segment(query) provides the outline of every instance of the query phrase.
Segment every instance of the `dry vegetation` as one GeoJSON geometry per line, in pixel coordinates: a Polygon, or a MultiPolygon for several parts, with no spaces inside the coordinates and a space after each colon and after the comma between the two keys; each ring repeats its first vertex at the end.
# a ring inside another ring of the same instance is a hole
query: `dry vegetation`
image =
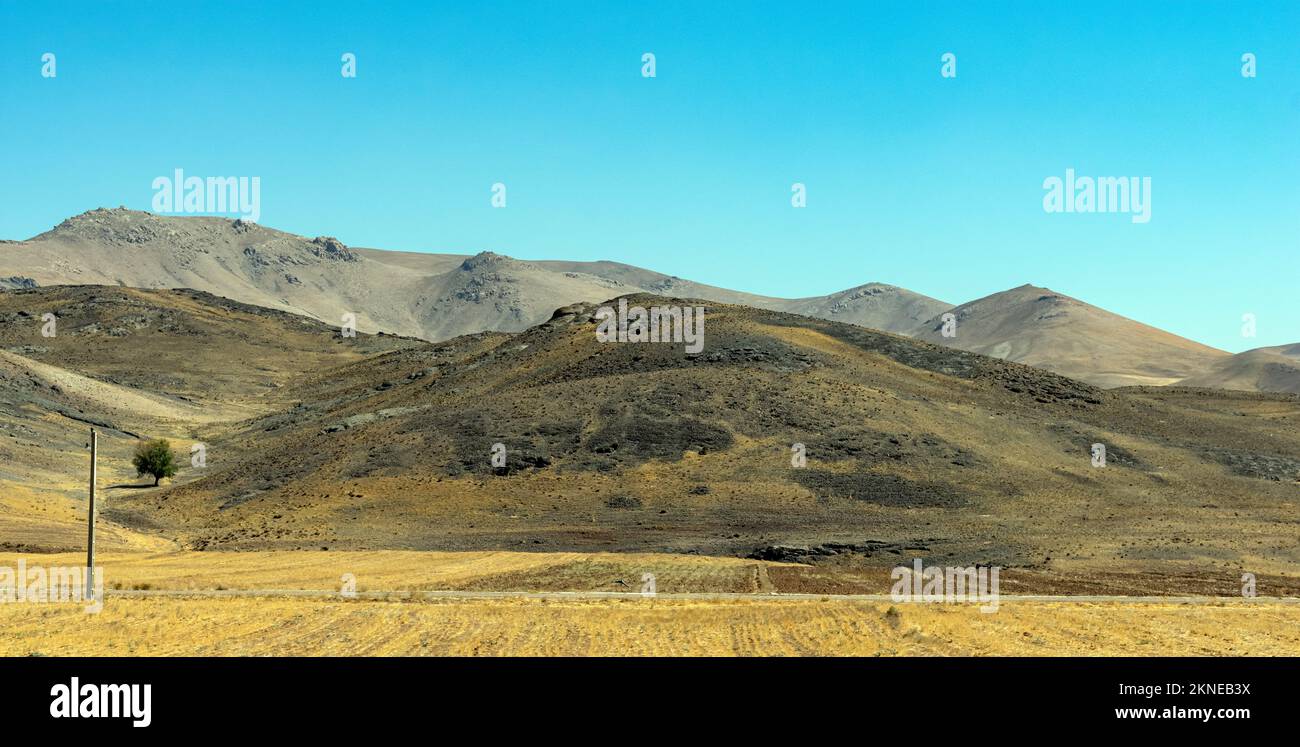
{"type": "Polygon", "coordinates": [[[1300,653],[1300,605],[1276,598],[1300,596],[1295,525],[1300,466],[1300,397],[1147,387],[1105,391],[1051,373],[851,326],[732,306],[710,306],[707,352],[690,358],[677,346],[603,346],[593,340],[590,308],[578,305],[521,335],[476,334],[437,345],[385,336],[342,339],[326,325],[197,293],[82,287],[0,293],[0,384],[0,565],[79,566],[83,561],[87,427],[100,427],[100,558],[111,593],[103,613],[84,616],[79,605],[0,604],[0,654],[1287,654],[1300,653]],[[1261,601],[1067,603],[1008,599],[994,615],[966,605],[897,605],[842,596],[888,593],[890,568],[914,557],[936,565],[1002,565],[1002,594],[1238,596],[1242,572],[1256,574],[1261,601]],[[157,489],[133,478],[128,456],[137,436],[207,443],[208,463],[157,489]],[[754,595],[746,598],[470,598],[464,592],[635,592],[649,572],[661,594],[754,595]],[[396,590],[462,592],[457,598],[375,599],[364,593],[396,590]],[[58,339],[40,338],[31,322],[48,309],[62,320],[58,339]],[[1090,467],[1088,446],[1107,443],[1108,467],[1090,467]],[[359,599],[335,597],[345,573],[355,577],[359,599]],[[808,467],[790,466],[793,442],[808,446],[808,467]],[[508,444],[507,467],[492,468],[489,448],[508,444]]]}
{"type": "Polygon", "coordinates": [[[253,655],[562,655],[748,655],[1238,655],[1300,655],[1300,604],[1227,603],[1211,605],[1006,602],[997,613],[985,614],[970,605],[906,605],[838,600],[692,600],[632,599],[563,601],[524,599],[397,601],[263,598],[110,599],[102,613],[87,616],[78,605],[0,605],[0,655],[253,655]]]}
{"type": "MultiPolygon", "coordinates": [[[[102,612],[87,615],[80,604],[0,604],[0,655],[1035,655],[1300,655],[1300,606],[1294,599],[1220,600],[1205,603],[1028,601],[1004,596],[997,612],[983,614],[975,604],[905,604],[827,596],[790,599],[771,593],[831,589],[879,594],[888,590],[888,577],[865,569],[838,569],[737,559],[646,554],[514,553],[496,552],[441,553],[378,551],[362,552],[108,553],[101,558],[110,592],[102,612]],[[655,573],[659,593],[753,593],[752,597],[486,598],[374,597],[379,591],[638,591],[643,572],[655,573]],[[354,575],[360,597],[349,599],[330,593],[299,597],[253,590],[339,590],[343,573],[354,575]],[[161,596],[168,590],[194,593],[186,597],[161,596]]],[[[23,555],[29,565],[78,565],[81,555],[23,555]]],[[[1043,579],[1013,574],[1003,585],[1003,594],[1035,590],[1043,579]]],[[[1091,592],[1141,591],[1141,587],[1096,587],[1091,592]]],[[[0,565],[15,566],[20,555],[0,553],[0,565]]],[[[1169,582],[1147,579],[1155,588],[1168,588],[1169,582]]]]}
{"type": "MultiPolygon", "coordinates": [[[[758,592],[754,583],[759,567],[801,567],[742,559],[629,553],[427,552],[396,551],[308,552],[207,552],[101,553],[96,562],[105,568],[105,587],[124,590],[339,590],[343,574],[351,574],[359,591],[446,590],[533,591],[625,591],[639,589],[642,573],[655,573],[660,592],[758,592]]],[[[0,566],[14,566],[21,556],[31,565],[76,567],[84,563],[84,554],[68,553],[41,555],[0,553],[0,566]]]]}

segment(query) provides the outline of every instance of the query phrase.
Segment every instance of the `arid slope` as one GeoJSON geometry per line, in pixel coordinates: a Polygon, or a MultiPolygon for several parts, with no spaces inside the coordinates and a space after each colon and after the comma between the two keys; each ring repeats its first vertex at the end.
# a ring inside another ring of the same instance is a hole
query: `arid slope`
{"type": "Polygon", "coordinates": [[[246,303],[303,314],[337,327],[345,314],[355,314],[359,329],[440,340],[481,331],[519,331],[546,320],[553,309],[573,302],[594,301],[636,292],[696,297],[828,317],[895,331],[909,327],[950,305],[894,286],[871,284],[823,297],[790,300],[731,291],[613,262],[522,261],[491,252],[469,255],[396,252],[348,247],[330,237],[307,238],[254,224],[215,217],[172,217],[122,209],[97,209],[70,218],[51,230],[26,241],[0,243],[0,288],[76,284],[120,285],[141,288],[192,288],[246,303]]]}
{"type": "MultiPolygon", "coordinates": [[[[117,504],[118,521],[152,525],[198,549],[494,549],[690,552],[888,565],[907,555],[1063,572],[1164,568],[1206,572],[1295,573],[1300,564],[1292,520],[1300,497],[1300,397],[1156,388],[1108,391],[1034,368],[857,327],[739,306],[709,304],[704,352],[688,356],[680,344],[599,343],[590,305],[565,309],[549,322],[517,335],[485,334],[384,354],[300,380],[292,408],[253,420],[212,447],[225,464],[174,488],[132,493],[117,504]],[[1089,462],[1093,443],[1107,445],[1106,467],[1089,462]],[[806,448],[807,466],[791,464],[796,443],[806,448]],[[505,467],[491,463],[495,443],[505,447],[505,467]]],[[[632,303],[680,304],[684,301],[637,295],[632,303]]]]}
{"type": "Polygon", "coordinates": [[[1252,391],[1270,391],[1300,393],[1300,343],[1288,345],[1252,349],[1226,358],[1216,359],[1205,371],[1191,376],[1178,383],[1184,386],[1213,387],[1222,389],[1252,391]]]}
{"type": "MultiPolygon", "coordinates": [[[[394,349],[428,346],[424,341],[361,334],[344,339],[338,330],[304,317],[238,303],[190,290],[145,290],[97,286],[62,286],[0,292],[0,548],[56,549],[84,544],[84,499],[90,458],[86,448],[92,426],[99,434],[101,488],[107,500],[140,484],[130,466],[130,454],[139,438],[167,437],[187,464],[192,444],[217,442],[232,424],[250,417],[284,410],[291,402],[287,386],[302,376],[394,349]]],[[[107,546],[124,533],[110,523],[104,527],[107,546]]],[[[182,472],[178,480],[193,478],[193,472],[182,472]]]]}
{"type": "Polygon", "coordinates": [[[1205,369],[1229,354],[1123,317],[1044,288],[1025,285],[969,302],[950,310],[956,317],[955,337],[944,337],[942,314],[936,315],[909,332],[916,338],[1042,368],[1105,387],[1173,384],[1205,369]]]}

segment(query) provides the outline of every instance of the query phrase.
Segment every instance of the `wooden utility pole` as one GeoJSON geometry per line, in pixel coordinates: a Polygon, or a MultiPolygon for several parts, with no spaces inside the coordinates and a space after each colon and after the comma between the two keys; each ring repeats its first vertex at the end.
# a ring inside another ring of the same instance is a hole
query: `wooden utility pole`
{"type": "Polygon", "coordinates": [[[95,496],[97,476],[97,433],[92,427],[90,441],[91,463],[90,470],[88,513],[88,531],[85,594],[86,601],[94,602],[95,577],[95,527],[96,515],[95,496]]]}

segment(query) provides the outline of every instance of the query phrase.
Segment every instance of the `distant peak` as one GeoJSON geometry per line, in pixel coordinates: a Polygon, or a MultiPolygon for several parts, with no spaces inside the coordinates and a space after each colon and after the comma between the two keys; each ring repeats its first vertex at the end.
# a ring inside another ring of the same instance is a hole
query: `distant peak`
{"type": "Polygon", "coordinates": [[[994,295],[1034,301],[1051,300],[1069,300],[1069,297],[1045,287],[1033,285],[1029,282],[994,295]]]}
{"type": "Polygon", "coordinates": [[[1008,290],[1009,292],[1032,293],[1052,293],[1049,289],[1029,283],[1026,283],[1008,290]]]}
{"type": "Polygon", "coordinates": [[[115,208],[98,207],[84,212],[75,217],[98,215],[113,214],[119,215],[126,214],[149,215],[142,211],[137,211],[128,209],[123,206],[119,206],[115,208]]]}
{"type": "Polygon", "coordinates": [[[851,294],[861,296],[868,295],[879,295],[885,293],[895,293],[904,290],[896,286],[877,282],[869,282],[857,286],[851,287],[839,293],[847,295],[851,294]]]}
{"type": "Polygon", "coordinates": [[[472,271],[484,268],[497,267],[508,265],[523,264],[511,257],[493,252],[489,251],[483,251],[463,261],[460,268],[466,271],[472,271]]]}
{"type": "Polygon", "coordinates": [[[141,243],[154,237],[156,229],[154,225],[158,218],[150,213],[123,208],[101,208],[86,211],[66,219],[49,231],[34,238],[54,236],[70,236],[86,239],[101,240],[113,243],[141,243]]]}
{"type": "Polygon", "coordinates": [[[134,219],[149,219],[155,217],[147,212],[131,210],[120,206],[116,208],[108,208],[100,207],[91,209],[70,217],[61,222],[55,229],[90,223],[100,223],[112,221],[120,221],[134,219]]]}

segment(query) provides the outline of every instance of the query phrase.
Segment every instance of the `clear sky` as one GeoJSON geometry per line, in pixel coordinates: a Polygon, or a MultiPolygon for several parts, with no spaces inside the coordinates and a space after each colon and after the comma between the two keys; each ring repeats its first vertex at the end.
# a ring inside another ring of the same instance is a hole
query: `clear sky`
{"type": "Polygon", "coordinates": [[[956,304],[1029,282],[1230,351],[1300,341],[1300,2],[722,2],[202,2],[0,2],[0,238],[27,238],[94,206],[151,209],[153,179],[181,168],[195,176],[260,176],[262,224],[307,235],[333,235],[354,246],[465,253],[488,249],[522,258],[611,259],[739,290],[789,297],[823,294],[868,281],[890,282],[956,304]],[[1043,180],[1071,168],[1080,175],[1151,177],[1151,220],[1144,225],[1118,214],[1049,214],[1043,210],[1043,180]],[[343,52],[357,54],[357,78],[340,75],[343,52]],[[1241,337],[1243,313],[1256,314],[1258,338],[1241,337]],[[507,208],[489,204],[494,182],[507,185],[507,208]],[[807,185],[807,208],[790,206],[795,181],[807,185]],[[941,55],[956,54],[957,77],[941,77],[941,55]],[[45,52],[56,54],[57,78],[40,76],[45,52]],[[640,75],[645,52],[656,54],[656,78],[640,75]],[[1256,54],[1257,77],[1243,78],[1241,57],[1256,54]]]}

